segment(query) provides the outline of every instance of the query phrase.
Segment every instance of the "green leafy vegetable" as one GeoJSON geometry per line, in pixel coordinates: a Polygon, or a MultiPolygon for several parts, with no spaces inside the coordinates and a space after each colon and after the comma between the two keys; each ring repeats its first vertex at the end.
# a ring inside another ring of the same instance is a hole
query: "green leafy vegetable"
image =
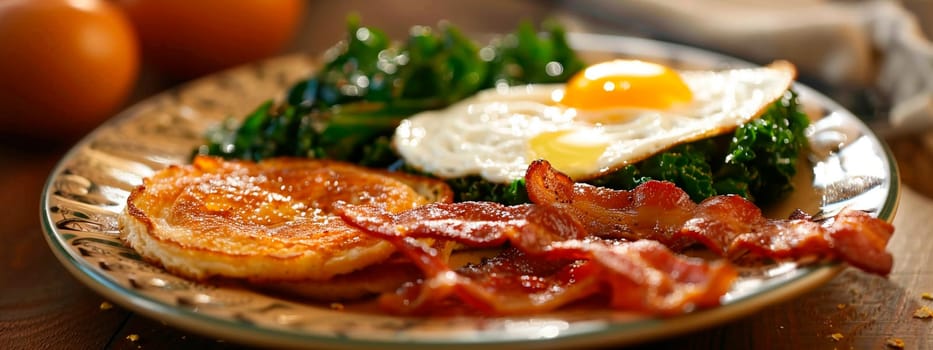
{"type": "Polygon", "coordinates": [[[574,74],[584,68],[584,63],[578,57],[567,41],[565,31],[558,25],[551,23],[547,26],[547,35],[541,36],[529,22],[523,22],[519,27],[516,33],[495,41],[485,48],[483,53],[489,56],[490,72],[485,85],[490,87],[500,83],[511,85],[530,83],[557,83],[566,82],[574,74]]]}
{"type": "Polygon", "coordinates": [[[529,202],[528,196],[525,190],[525,183],[524,179],[517,179],[508,184],[503,184],[493,183],[483,180],[480,176],[474,175],[458,178],[446,180],[455,194],[455,201],[493,201],[509,205],[525,203],[529,202]]]}
{"type": "Polygon", "coordinates": [[[206,144],[198,148],[197,153],[233,158],[256,160],[276,156],[296,156],[344,160],[372,166],[387,166],[396,158],[388,146],[387,140],[401,120],[417,112],[445,107],[483,89],[502,84],[542,83],[564,81],[583,67],[583,63],[568,46],[563,29],[553,23],[548,23],[547,35],[538,35],[531,23],[524,23],[517,32],[495,40],[481,48],[450,24],[442,24],[438,28],[414,27],[404,43],[392,43],[381,30],[360,26],[358,17],[350,17],[348,21],[348,38],[328,51],[325,65],[312,77],[293,86],[279,105],[268,102],[260,106],[238,126],[233,123],[225,123],[209,133],[206,144]]]}
{"type": "Polygon", "coordinates": [[[730,143],[725,156],[716,174],[716,193],[730,193],[741,194],[762,203],[773,202],[794,189],[791,180],[796,173],[798,156],[809,145],[804,131],[809,124],[807,116],[800,110],[797,95],[791,90],[773,104],[760,118],[737,129],[730,143]]]}
{"type": "Polygon", "coordinates": [[[669,150],[651,157],[636,164],[627,166],[619,170],[589,181],[591,184],[618,189],[630,189],[650,179],[670,181],[675,183],[689,194],[693,200],[698,201],[717,194],[713,186],[714,179],[711,164],[715,164],[715,140],[702,140],[692,143],[676,146],[669,150]]]}

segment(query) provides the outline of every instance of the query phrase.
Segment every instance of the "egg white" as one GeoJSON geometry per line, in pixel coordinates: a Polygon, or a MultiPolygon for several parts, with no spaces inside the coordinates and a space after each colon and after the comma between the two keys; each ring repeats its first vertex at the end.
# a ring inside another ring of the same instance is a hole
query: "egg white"
{"type": "Polygon", "coordinates": [[[780,61],[764,67],[718,71],[683,71],[679,73],[693,94],[691,103],[666,110],[635,109],[623,107],[598,110],[584,110],[565,107],[556,102],[564,91],[564,84],[513,86],[486,90],[445,109],[420,113],[404,120],[396,130],[393,144],[408,165],[446,179],[478,174],[490,182],[505,183],[523,177],[527,167],[537,156],[529,147],[529,141],[541,133],[567,130],[567,134],[560,139],[562,144],[586,149],[591,144],[602,152],[590,155],[581,154],[580,161],[572,164],[552,164],[558,169],[579,180],[595,177],[623,166],[637,162],[676,145],[728,132],[756,118],[773,102],[781,97],[794,81],[795,69],[791,63],[780,61]]]}

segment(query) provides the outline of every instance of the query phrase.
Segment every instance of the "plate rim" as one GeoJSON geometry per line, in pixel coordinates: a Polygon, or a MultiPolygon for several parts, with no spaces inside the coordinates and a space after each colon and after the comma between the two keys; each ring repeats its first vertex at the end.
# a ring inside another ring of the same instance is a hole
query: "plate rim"
{"type": "MultiPolygon", "coordinates": [[[[180,329],[237,341],[245,344],[299,347],[314,345],[332,348],[402,348],[469,347],[482,346],[487,349],[504,348],[543,348],[605,344],[621,345],[651,341],[665,335],[678,335],[689,331],[708,328],[749,315],[778,302],[789,300],[818,287],[834,277],[847,266],[841,263],[827,263],[796,268],[800,273],[778,285],[768,287],[762,291],[736,298],[728,304],[671,318],[649,318],[628,322],[608,322],[602,327],[593,331],[560,335],[556,338],[540,339],[484,339],[444,341],[434,340],[405,340],[393,341],[325,336],[292,330],[264,328],[193,311],[153,299],[119,284],[69,252],[49,212],[53,181],[63,172],[66,162],[104,130],[131,118],[149,103],[174,92],[230,72],[283,58],[279,56],[206,76],[161,92],[137,102],[108,120],[71,147],[56,164],[44,184],[40,199],[40,220],[46,241],[61,264],[81,282],[99,294],[132,311],[153,319],[160,320],[180,329]],[[665,323],[667,327],[657,327],[657,323],[665,323]]],[[[884,205],[876,215],[889,223],[893,221],[900,200],[901,190],[899,170],[889,147],[864,123],[839,104],[816,90],[795,81],[794,88],[834,111],[841,111],[856,122],[860,131],[880,144],[890,175],[884,205]]],[[[635,43],[662,47],[691,54],[710,57],[735,64],[753,65],[737,58],[695,47],[652,39],[620,35],[581,33],[567,33],[571,44],[585,40],[635,43]]],[[[604,48],[599,51],[611,53],[616,51],[604,48]]],[[[309,56],[303,53],[288,56],[309,56]]]]}

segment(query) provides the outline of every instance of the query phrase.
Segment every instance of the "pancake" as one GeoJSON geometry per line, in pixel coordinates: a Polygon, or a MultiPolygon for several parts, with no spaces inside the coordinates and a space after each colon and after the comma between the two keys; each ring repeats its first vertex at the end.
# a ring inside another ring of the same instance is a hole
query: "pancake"
{"type": "Polygon", "coordinates": [[[146,179],[130,193],[121,223],[121,239],[148,261],[160,265],[172,273],[195,280],[218,278],[242,280],[259,286],[293,286],[298,293],[314,296],[312,287],[305,293],[298,286],[331,286],[334,291],[321,294],[330,297],[353,297],[368,292],[378,292],[412,278],[401,269],[394,276],[379,268],[381,280],[353,277],[354,272],[367,277],[375,274],[366,267],[388,260],[396,250],[388,243],[362,233],[331,213],[335,202],[377,205],[395,213],[435,201],[448,202],[452,201],[452,192],[442,181],[416,176],[369,169],[337,161],[290,158],[277,158],[260,162],[228,161],[218,158],[199,156],[189,165],[171,166],[146,179]]]}

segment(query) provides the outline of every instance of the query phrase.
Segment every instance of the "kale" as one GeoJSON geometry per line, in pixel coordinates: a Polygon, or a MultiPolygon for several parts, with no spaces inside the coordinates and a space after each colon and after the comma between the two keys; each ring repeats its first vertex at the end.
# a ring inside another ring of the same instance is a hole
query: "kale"
{"type": "Polygon", "coordinates": [[[455,193],[454,201],[492,201],[508,205],[520,204],[529,202],[524,179],[517,179],[507,184],[494,183],[487,181],[476,175],[470,175],[468,176],[445,180],[455,193]]]}
{"type": "Polygon", "coordinates": [[[493,41],[482,50],[481,54],[489,61],[490,69],[484,85],[491,87],[500,84],[516,85],[530,83],[560,83],[568,81],[572,75],[584,68],[584,63],[570,46],[566,39],[566,33],[562,27],[552,22],[545,22],[546,33],[541,36],[529,22],[522,22],[515,33],[493,41]]]}
{"type": "Polygon", "coordinates": [[[797,96],[793,90],[789,90],[782,98],[774,102],[766,112],[759,118],[738,128],[735,132],[715,177],[716,192],[721,194],[730,193],[740,194],[761,203],[769,203],[779,199],[793,190],[792,178],[796,175],[798,157],[808,146],[805,130],[809,124],[807,116],[800,110],[797,96]]]}
{"type": "Polygon", "coordinates": [[[714,180],[711,165],[715,160],[716,139],[709,139],[676,146],[635,164],[626,166],[620,169],[587,182],[599,186],[617,189],[630,189],[651,179],[669,181],[675,183],[690,195],[693,200],[698,201],[717,194],[714,188],[714,180]]]}
{"type": "Polygon", "coordinates": [[[224,123],[208,132],[205,144],[197,148],[194,153],[242,159],[257,160],[277,156],[293,156],[344,160],[371,166],[383,166],[391,163],[396,157],[386,143],[401,120],[418,112],[445,107],[481,90],[503,84],[547,83],[567,80],[573,74],[583,68],[583,63],[567,43],[563,29],[555,23],[546,22],[546,35],[539,35],[530,23],[524,22],[515,33],[491,41],[488,45],[480,47],[449,23],[443,23],[436,28],[418,26],[411,29],[407,40],[400,43],[390,41],[385,33],[375,28],[361,26],[357,17],[348,18],[348,38],[327,51],[325,64],[311,77],[292,86],[280,103],[266,102],[246,117],[239,126],[234,121],[224,123]]]}

